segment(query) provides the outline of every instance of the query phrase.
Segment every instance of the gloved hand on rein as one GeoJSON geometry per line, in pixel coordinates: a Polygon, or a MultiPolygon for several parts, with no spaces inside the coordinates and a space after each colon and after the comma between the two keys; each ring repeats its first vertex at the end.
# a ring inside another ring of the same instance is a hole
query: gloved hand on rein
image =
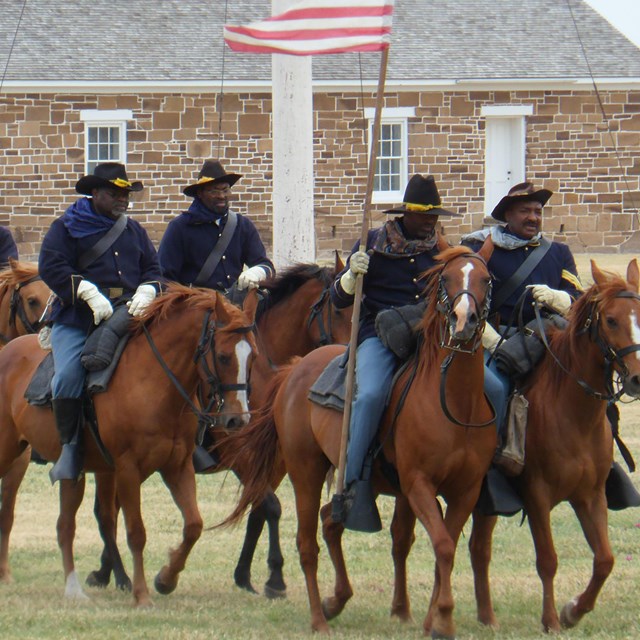
{"type": "Polygon", "coordinates": [[[258,288],[261,282],[267,278],[267,274],[264,268],[260,266],[254,266],[242,272],[239,276],[237,282],[237,290],[252,289],[258,288]]]}
{"type": "Polygon", "coordinates": [[[486,322],[481,341],[484,348],[493,354],[497,346],[501,339],[500,334],[488,323],[486,322]]]}
{"type": "Polygon", "coordinates": [[[86,280],[82,280],[79,284],[77,290],[77,294],[79,298],[87,303],[91,310],[94,317],[94,324],[98,325],[101,321],[109,318],[113,313],[113,309],[110,302],[98,289],[96,285],[86,280]]]}
{"type": "Polygon", "coordinates": [[[539,304],[544,305],[565,316],[570,309],[572,302],[571,296],[567,292],[550,288],[546,285],[530,285],[529,287],[535,301],[539,304]]]}
{"type": "Polygon", "coordinates": [[[367,273],[370,259],[370,257],[365,251],[357,251],[351,255],[349,262],[349,268],[343,275],[340,280],[340,283],[344,291],[349,295],[353,295],[355,292],[357,275],[363,275],[367,273]]]}
{"type": "Polygon", "coordinates": [[[155,298],[157,293],[155,288],[153,285],[145,284],[138,285],[138,287],[132,298],[127,303],[128,313],[135,317],[140,316],[148,306],[155,298]]]}

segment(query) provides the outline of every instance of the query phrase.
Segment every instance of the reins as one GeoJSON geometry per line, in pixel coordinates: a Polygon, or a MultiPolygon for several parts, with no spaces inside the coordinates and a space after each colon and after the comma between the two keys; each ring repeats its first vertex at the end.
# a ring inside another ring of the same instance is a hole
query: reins
{"type": "Polygon", "coordinates": [[[310,329],[315,321],[318,327],[320,335],[319,346],[325,346],[333,342],[332,329],[332,303],[330,295],[330,288],[326,287],[322,292],[319,298],[311,307],[310,313],[307,322],[307,328],[310,329]],[[323,317],[323,310],[326,305],[328,308],[327,326],[326,329],[323,317]]]}

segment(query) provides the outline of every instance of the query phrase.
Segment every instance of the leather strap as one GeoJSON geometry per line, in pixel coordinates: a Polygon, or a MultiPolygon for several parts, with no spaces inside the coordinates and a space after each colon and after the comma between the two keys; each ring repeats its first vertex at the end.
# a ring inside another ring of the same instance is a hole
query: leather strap
{"type": "Polygon", "coordinates": [[[110,229],[91,247],[80,256],[77,266],[81,272],[106,252],[114,243],[126,228],[127,220],[127,215],[120,215],[110,229]]]}
{"type": "Polygon", "coordinates": [[[534,249],[520,266],[502,286],[498,290],[494,292],[492,307],[497,311],[531,273],[550,249],[551,243],[545,238],[541,238],[539,246],[534,249]]]}
{"type": "Polygon", "coordinates": [[[196,286],[205,286],[215,269],[218,265],[222,256],[226,250],[229,244],[237,226],[237,215],[232,211],[228,211],[227,221],[221,234],[217,242],[201,269],[193,283],[196,286]]]}

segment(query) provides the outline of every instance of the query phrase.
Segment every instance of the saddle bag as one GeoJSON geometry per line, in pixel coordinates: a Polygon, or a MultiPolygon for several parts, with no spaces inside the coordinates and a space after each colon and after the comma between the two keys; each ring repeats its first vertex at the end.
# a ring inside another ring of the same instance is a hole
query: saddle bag
{"type": "Polygon", "coordinates": [[[393,307],[380,311],[377,315],[375,321],[375,330],[383,345],[390,350],[401,360],[406,360],[414,353],[417,343],[417,334],[416,329],[424,314],[427,302],[423,301],[416,304],[412,304],[399,307],[393,307]]]}
{"type": "MultiPolygon", "coordinates": [[[[523,329],[502,342],[493,355],[498,369],[510,378],[520,379],[526,377],[535,367],[544,355],[546,348],[539,334],[539,322],[535,319],[525,325],[523,329]]],[[[567,322],[561,315],[553,314],[543,318],[543,327],[546,334],[547,327],[555,327],[562,330],[567,326],[567,322]]]]}

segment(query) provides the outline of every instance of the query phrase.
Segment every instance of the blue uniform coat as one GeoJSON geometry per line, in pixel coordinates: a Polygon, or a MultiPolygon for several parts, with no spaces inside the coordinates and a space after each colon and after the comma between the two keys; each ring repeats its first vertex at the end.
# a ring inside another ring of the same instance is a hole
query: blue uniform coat
{"type": "MultiPolygon", "coordinates": [[[[159,249],[159,258],[165,279],[188,285],[193,284],[208,257],[219,239],[228,216],[218,219],[213,214],[206,216],[202,214],[202,207],[198,210],[192,205],[189,211],[184,212],[170,222],[161,241],[159,249]]],[[[231,287],[237,280],[245,264],[249,267],[260,266],[265,268],[267,278],[275,274],[275,269],[271,261],[267,258],[265,249],[257,230],[251,220],[238,214],[238,223],[230,242],[214,271],[204,286],[222,291],[231,287]]]]}
{"type": "MultiPolygon", "coordinates": [[[[552,242],[551,246],[546,254],[530,274],[508,298],[499,309],[495,308],[492,299],[491,314],[499,313],[499,324],[505,324],[509,322],[515,307],[526,286],[533,284],[543,284],[555,289],[565,291],[575,300],[580,294],[582,289],[578,276],[574,258],[568,246],[558,242],[552,242]]],[[[507,249],[496,246],[488,264],[494,282],[493,293],[494,300],[500,288],[521,265],[538,243],[531,243],[523,247],[512,249],[507,249]]],[[[523,319],[525,323],[534,318],[531,293],[528,293],[523,306],[523,319]]],[[[471,241],[464,243],[476,251],[482,246],[482,242],[476,241],[471,241]]]]}
{"type": "Polygon", "coordinates": [[[79,257],[96,244],[108,230],[102,229],[96,233],[77,238],[72,237],[64,223],[73,205],[59,218],[53,222],[43,241],[39,258],[39,272],[43,280],[57,296],[52,306],[51,321],[86,329],[93,327],[93,314],[88,305],[77,296],[78,285],[84,279],[96,285],[99,289],[122,288],[124,294],[132,295],[140,284],[151,284],[160,290],[161,272],[156,251],[146,232],[138,222],[129,218],[123,232],[105,253],[82,271],[77,266],[79,257]]]}
{"type": "MultiPolygon", "coordinates": [[[[418,279],[422,273],[436,264],[434,257],[439,253],[438,248],[414,254],[392,254],[375,251],[371,256],[368,271],[364,276],[363,285],[362,313],[358,337],[358,344],[370,337],[376,335],[374,322],[378,312],[384,309],[418,303],[422,299],[426,281],[418,279]]],[[[331,297],[336,307],[343,308],[352,305],[355,297],[346,293],[340,283],[340,278],[349,269],[350,257],[345,268],[338,276],[331,287],[331,297]]],[[[367,250],[374,246],[378,234],[383,227],[368,231],[367,250]]],[[[360,249],[359,240],[353,247],[351,255],[360,249]]]]}
{"type": "Polygon", "coordinates": [[[18,252],[16,244],[9,229],[5,227],[0,226],[0,266],[6,266],[10,257],[18,259],[18,252]]]}

